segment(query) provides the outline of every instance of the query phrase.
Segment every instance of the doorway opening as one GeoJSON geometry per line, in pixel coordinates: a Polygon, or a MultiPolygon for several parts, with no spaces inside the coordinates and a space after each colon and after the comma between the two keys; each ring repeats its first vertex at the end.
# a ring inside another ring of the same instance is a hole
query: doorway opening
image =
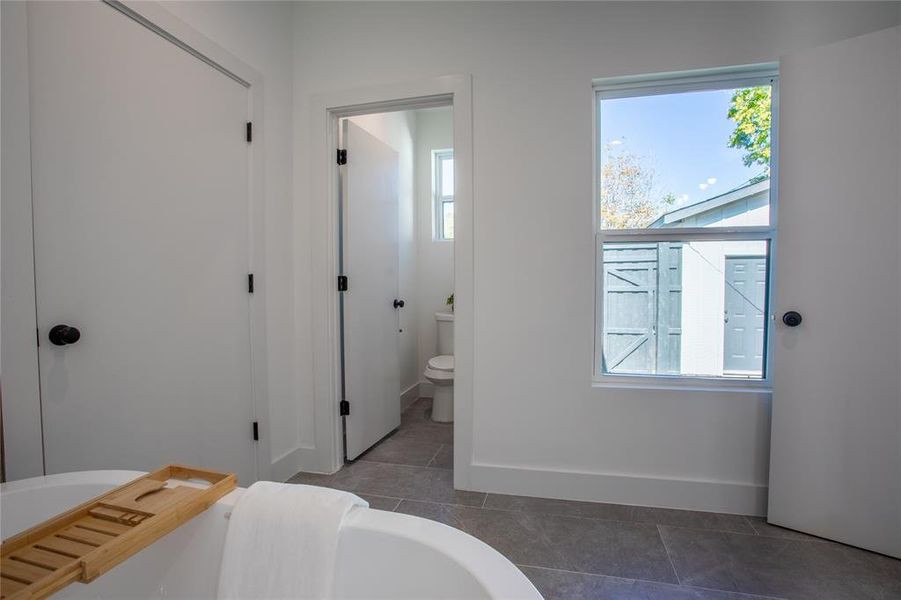
{"type": "Polygon", "coordinates": [[[345,463],[360,461],[422,467],[453,468],[453,444],[454,204],[453,106],[445,104],[344,116],[338,119],[338,239],[340,370],[340,411],[342,419],[342,453],[345,463]]]}
{"type": "MultiPolygon", "coordinates": [[[[473,293],[472,94],[471,76],[465,74],[330,93],[312,98],[311,125],[312,138],[322,140],[321,151],[313,155],[312,189],[315,200],[312,206],[314,280],[318,283],[313,306],[313,359],[315,388],[314,442],[300,454],[300,471],[332,477],[345,475],[345,424],[360,416],[362,402],[348,395],[343,406],[348,379],[341,380],[344,373],[342,339],[352,340],[352,333],[343,331],[340,311],[355,289],[354,274],[340,269],[341,261],[352,262],[351,254],[344,255],[346,246],[338,220],[346,216],[346,223],[354,223],[352,215],[343,215],[342,185],[353,186],[353,181],[343,181],[342,172],[353,173],[353,145],[343,147],[343,118],[452,106],[453,142],[443,149],[453,149],[453,241],[445,247],[453,254],[454,332],[453,410],[452,447],[454,469],[439,473],[429,467],[405,467],[409,469],[429,469],[422,476],[430,481],[441,480],[448,498],[458,490],[471,489],[472,443],[473,293]],[[346,165],[336,165],[336,150],[345,150],[346,165]],[[339,291],[345,276],[348,291],[339,291]]],[[[390,298],[390,313],[395,319],[402,316],[394,307],[394,299],[407,301],[397,295],[390,298]]],[[[400,386],[398,382],[394,407],[400,408],[400,386]]],[[[361,459],[349,467],[375,464],[361,459]]],[[[390,429],[371,439],[373,444],[389,433],[390,429]]],[[[429,392],[429,385],[420,385],[417,391],[429,392]]],[[[354,367],[348,363],[346,373],[351,374],[354,367]]],[[[426,349],[425,341],[419,340],[419,348],[426,349]]],[[[392,351],[396,352],[396,344],[388,344],[392,351]]],[[[352,307],[347,305],[347,315],[349,319],[352,307]]],[[[365,478],[371,482],[385,478],[365,478]]],[[[357,493],[366,491],[355,486],[357,493]]]]}

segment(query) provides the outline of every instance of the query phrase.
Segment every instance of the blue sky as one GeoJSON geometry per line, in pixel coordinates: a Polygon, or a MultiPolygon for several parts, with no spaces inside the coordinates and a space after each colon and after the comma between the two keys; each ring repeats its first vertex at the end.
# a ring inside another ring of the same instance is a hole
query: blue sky
{"type": "Polygon", "coordinates": [[[627,151],[642,156],[655,170],[655,198],[671,193],[677,197],[676,206],[693,203],[723,193],[740,185],[763,170],[762,166],[745,167],[742,161],[743,151],[728,147],[728,139],[735,125],[727,116],[732,90],[708,91],[602,100],[600,112],[600,136],[602,160],[606,159],[607,150],[614,152],[627,151]]]}

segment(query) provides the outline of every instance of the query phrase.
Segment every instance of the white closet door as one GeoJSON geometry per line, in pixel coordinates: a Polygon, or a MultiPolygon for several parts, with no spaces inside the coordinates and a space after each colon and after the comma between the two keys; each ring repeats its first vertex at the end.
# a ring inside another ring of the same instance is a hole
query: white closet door
{"type": "Polygon", "coordinates": [[[893,28],[788,56],[781,62],[781,145],[778,228],[777,316],[769,503],[769,522],[901,558],[901,272],[901,191],[898,186],[901,169],[901,33],[893,28]],[[780,321],[784,312],[798,310],[804,318],[799,326],[789,328],[780,321]]]}
{"type": "Polygon", "coordinates": [[[45,460],[47,473],[104,468],[150,469],[172,461],[237,472],[242,485],[255,481],[247,275],[249,251],[249,150],[244,134],[249,104],[249,89],[109,6],[100,2],[38,3],[28,5],[30,62],[36,279],[45,460]],[[81,340],[59,347],[48,340],[49,329],[61,323],[79,328],[81,340]]]}
{"type": "Polygon", "coordinates": [[[343,297],[345,396],[350,405],[350,414],[345,417],[346,458],[352,461],[400,424],[400,389],[398,355],[398,321],[394,304],[398,291],[398,175],[399,161],[397,152],[350,121],[344,120],[343,138],[348,157],[343,185],[343,265],[350,284],[343,297]]]}

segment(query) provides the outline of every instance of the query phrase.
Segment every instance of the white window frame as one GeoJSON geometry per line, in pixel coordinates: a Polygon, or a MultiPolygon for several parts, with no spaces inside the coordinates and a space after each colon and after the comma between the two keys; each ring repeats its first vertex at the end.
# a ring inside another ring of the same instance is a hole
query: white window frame
{"type": "Polygon", "coordinates": [[[454,195],[446,196],[441,196],[442,184],[442,178],[441,161],[448,159],[454,160],[454,149],[437,149],[432,151],[432,169],[433,223],[433,241],[453,241],[454,238],[448,238],[444,237],[444,218],[443,205],[447,202],[454,203],[454,195]]]}
{"type": "Polygon", "coordinates": [[[593,140],[593,190],[592,201],[595,236],[595,339],[592,372],[593,385],[600,387],[659,389],[724,389],[757,393],[772,389],[772,354],[774,334],[772,304],[775,286],[775,268],[778,195],[779,83],[777,64],[760,64],[698,71],[598,79],[593,81],[592,118],[593,140]],[[601,137],[599,116],[601,100],[709,90],[750,87],[759,85],[772,85],[772,101],[769,216],[769,226],[725,227],[702,227],[659,229],[601,229],[600,194],[601,137]],[[631,242],[640,243],[678,241],[740,241],[759,240],[768,242],[768,283],[765,317],[766,329],[763,366],[764,376],[760,379],[664,374],[620,374],[604,373],[602,368],[603,344],[603,247],[606,242],[631,242]]]}

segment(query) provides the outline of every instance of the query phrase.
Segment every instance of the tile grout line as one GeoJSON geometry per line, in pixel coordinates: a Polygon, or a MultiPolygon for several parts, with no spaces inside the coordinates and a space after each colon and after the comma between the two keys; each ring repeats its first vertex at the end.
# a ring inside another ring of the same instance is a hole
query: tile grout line
{"type": "Polygon", "coordinates": [[[683,586],[680,587],[691,589],[695,589],[720,593],[733,594],[737,594],[741,596],[747,596],[753,598],[758,598],[764,600],[789,600],[789,597],[779,596],[774,596],[762,595],[744,592],[732,592],[719,589],[700,586],[683,586]]]}
{"type": "Polygon", "coordinates": [[[681,578],[679,575],[669,551],[666,543],[664,539],[663,533],[661,529],[661,525],[657,524],[656,528],[659,538],[667,556],[667,558],[671,566],[673,573],[675,576],[679,585],[682,585],[681,578]]]}
{"type": "Polygon", "coordinates": [[[761,595],[741,592],[732,592],[715,588],[691,585],[677,584],[655,580],[627,577],[582,571],[576,571],[551,567],[514,563],[517,568],[525,568],[543,570],[578,575],[623,580],[675,587],[680,587],[686,589],[692,589],[730,594],[738,594],[752,598],[758,598],[762,600],[789,600],[785,597],[761,595]]]}
{"type": "MultiPolygon", "coordinates": [[[[445,502],[427,499],[409,498],[403,498],[405,501],[424,504],[430,504],[489,511],[521,514],[594,521],[605,523],[615,523],[658,528],[658,535],[660,534],[659,527],[670,527],[678,529],[685,529],[693,531],[730,534],[757,537],[756,535],[726,530],[718,530],[677,526],[651,522],[622,520],[566,514],[493,507],[486,507],[487,500],[491,493],[485,493],[482,504],[478,506],[453,502],[445,502]]],[[[785,538],[768,538],[767,539],[781,540],[785,538]]],[[[361,490],[360,493],[369,493],[361,490]]]]}
{"type": "MultiPolygon", "coordinates": [[[[754,526],[750,516],[744,515],[745,519],[758,537],[765,539],[782,540],[786,540],[798,542],[813,543],[834,543],[843,544],[837,541],[819,537],[815,535],[789,529],[785,530],[791,534],[797,535],[766,535],[762,533],[754,526]]],[[[772,526],[777,528],[784,529],[777,526],[772,526]]],[[[770,525],[765,521],[763,522],[767,525],[770,525]]],[[[765,519],[766,517],[761,517],[765,519]]]]}
{"type": "MultiPolygon", "coordinates": [[[[378,498],[381,498],[389,500],[402,500],[403,498],[396,496],[386,495],[382,494],[370,493],[361,491],[358,493],[378,498]]],[[[357,492],[350,491],[349,493],[353,493],[356,494],[357,492]]],[[[332,489],[338,489],[336,488],[329,488],[332,489]]],[[[343,490],[346,491],[348,490],[343,490]]]]}
{"type": "Polygon", "coordinates": [[[676,529],[686,529],[694,531],[701,531],[706,532],[755,537],[760,537],[766,539],[786,539],[772,536],[762,536],[752,529],[751,533],[740,531],[687,526],[685,525],[676,525],[665,523],[652,522],[653,525],[664,527],[668,527],[676,529]]]}
{"type": "Polygon", "coordinates": [[[758,536],[760,536],[760,534],[756,527],[754,527],[754,526],[750,519],[747,515],[743,515],[743,517],[746,522],[754,533],[758,536]]]}
{"type": "Polygon", "coordinates": [[[561,512],[550,512],[498,507],[486,507],[487,497],[492,494],[486,492],[486,496],[480,508],[469,505],[428,500],[421,500],[409,498],[407,500],[418,502],[477,508],[493,511],[518,513],[594,521],[608,522],[658,527],[659,526],[703,532],[708,532],[729,534],[780,540],[789,539],[772,536],[760,536],[755,533],[749,533],[738,531],[674,525],[649,521],[641,521],[568,514],[561,512]]]}
{"type": "MultiPolygon", "coordinates": [[[[422,500],[414,498],[403,498],[401,500],[413,503],[430,504],[460,508],[466,508],[478,510],[482,510],[483,506],[477,506],[469,504],[464,504],[449,502],[443,502],[431,500],[422,500]]],[[[503,512],[514,512],[512,511],[505,511],[501,509],[484,508],[484,510],[490,511],[493,510],[499,510],[503,512]]],[[[360,493],[366,493],[365,491],[360,493]]]]}
{"type": "Polygon", "coordinates": [[[426,465],[422,465],[403,463],[386,462],[363,458],[361,458],[353,464],[364,463],[369,463],[381,465],[386,465],[398,467],[413,468],[418,468],[445,471],[453,471],[450,469],[439,467],[434,467],[426,465]]]}
{"type": "Polygon", "coordinates": [[[445,444],[439,444],[438,448],[435,453],[430,460],[426,465],[427,468],[431,468],[432,462],[433,464],[437,457],[440,453],[445,444]]]}

